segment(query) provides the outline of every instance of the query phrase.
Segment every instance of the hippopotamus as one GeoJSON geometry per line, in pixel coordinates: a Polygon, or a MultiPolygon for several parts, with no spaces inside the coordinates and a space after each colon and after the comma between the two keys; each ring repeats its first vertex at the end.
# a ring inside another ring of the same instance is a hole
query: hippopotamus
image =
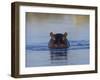
{"type": "Polygon", "coordinates": [[[50,33],[51,38],[48,44],[48,47],[51,48],[69,48],[70,45],[68,39],[67,40],[67,35],[68,35],[66,31],[64,34],[60,33],[53,34],[55,33],[51,32],[50,33]]]}

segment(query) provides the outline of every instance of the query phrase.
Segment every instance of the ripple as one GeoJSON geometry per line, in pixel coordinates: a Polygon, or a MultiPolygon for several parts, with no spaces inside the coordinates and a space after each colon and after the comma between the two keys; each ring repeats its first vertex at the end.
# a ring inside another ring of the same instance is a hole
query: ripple
{"type": "MultiPolygon", "coordinates": [[[[80,41],[69,41],[70,45],[69,49],[68,47],[67,50],[71,50],[84,49],[89,49],[89,41],[82,40],[80,41]]],[[[48,45],[48,43],[37,43],[39,44],[30,45],[26,45],[26,50],[39,51],[48,51],[49,50],[48,45]]],[[[60,50],[62,49],[57,49],[60,50]]]]}

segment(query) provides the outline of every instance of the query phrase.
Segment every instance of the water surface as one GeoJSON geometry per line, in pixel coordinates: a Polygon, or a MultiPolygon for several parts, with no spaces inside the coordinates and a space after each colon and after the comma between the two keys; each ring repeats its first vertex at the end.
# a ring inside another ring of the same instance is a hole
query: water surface
{"type": "Polygon", "coordinates": [[[66,49],[59,49],[53,50],[55,49],[50,49],[48,48],[48,44],[46,43],[37,44],[31,45],[27,45],[26,48],[26,67],[33,67],[48,66],[55,66],[70,65],[77,65],[84,64],[82,65],[87,64],[89,64],[89,41],[86,41],[82,40],[80,41],[70,41],[70,46],[71,44],[70,48],[66,49]]]}

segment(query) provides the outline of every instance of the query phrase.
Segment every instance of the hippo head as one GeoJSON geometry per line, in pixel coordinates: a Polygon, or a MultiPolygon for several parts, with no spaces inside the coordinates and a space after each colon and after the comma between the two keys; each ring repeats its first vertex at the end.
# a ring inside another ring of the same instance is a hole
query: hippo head
{"type": "Polygon", "coordinates": [[[65,34],[59,33],[54,34],[53,32],[50,33],[51,39],[49,45],[50,48],[66,48],[67,46],[66,42],[67,44],[67,38],[66,40],[67,34],[67,32],[63,33],[65,34]]]}

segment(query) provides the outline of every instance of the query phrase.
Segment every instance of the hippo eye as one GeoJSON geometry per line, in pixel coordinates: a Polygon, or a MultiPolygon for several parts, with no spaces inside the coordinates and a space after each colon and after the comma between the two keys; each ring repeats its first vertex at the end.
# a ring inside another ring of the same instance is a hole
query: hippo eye
{"type": "Polygon", "coordinates": [[[65,37],[62,37],[62,40],[65,40],[65,37]]]}
{"type": "Polygon", "coordinates": [[[55,37],[52,37],[53,40],[55,40],[55,37]]]}
{"type": "Polygon", "coordinates": [[[56,40],[54,35],[50,38],[52,38],[52,40],[56,40]]]}

